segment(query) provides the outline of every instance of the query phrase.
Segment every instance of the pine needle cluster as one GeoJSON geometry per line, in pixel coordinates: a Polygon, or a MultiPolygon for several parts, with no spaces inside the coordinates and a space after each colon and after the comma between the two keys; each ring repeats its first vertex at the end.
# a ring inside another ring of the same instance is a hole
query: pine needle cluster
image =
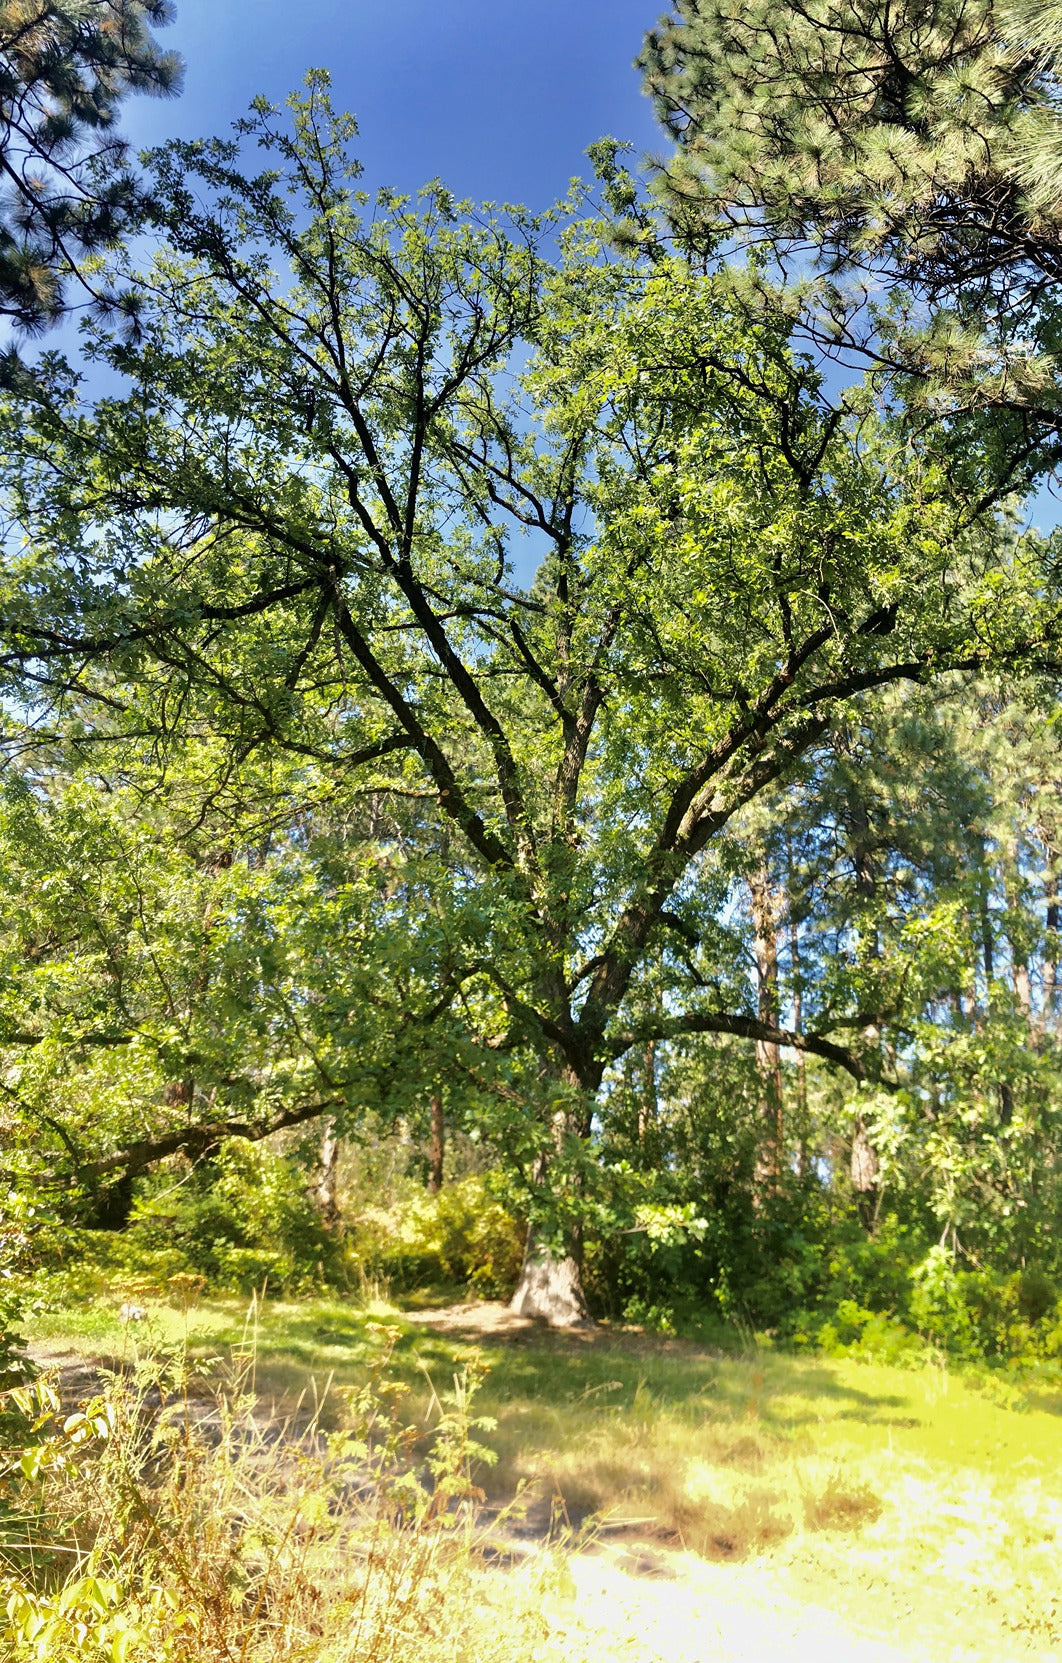
{"type": "Polygon", "coordinates": [[[641,62],[659,114],[676,147],[660,181],[673,225],[693,247],[721,232],[767,246],[774,259],[811,262],[819,277],[820,338],[856,343],[855,317],[871,302],[872,330],[860,343],[871,355],[925,379],[948,406],[978,402],[1017,409],[1041,434],[1058,432],[1058,297],[1062,266],[1062,5],[1059,0],[789,0],[682,0],[647,38],[641,62]],[[884,291],[890,298],[884,312],[874,299],[884,291]]]}
{"type": "Polygon", "coordinates": [[[1061,181],[1048,164],[1062,121],[1057,105],[1059,63],[1062,59],[1062,7],[1057,0],[1011,0],[1004,6],[969,0],[800,0],[781,8],[766,0],[684,0],[648,37],[642,61],[659,113],[679,149],[667,179],[674,200],[701,203],[737,224],[757,226],[765,235],[810,240],[838,264],[875,257],[894,262],[908,278],[937,286],[970,280],[972,259],[981,270],[1016,259],[1057,271],[1062,214],[1061,181]]]}
{"type": "Polygon", "coordinates": [[[172,20],[169,0],[0,0],[0,312],[25,331],[36,332],[55,321],[64,308],[64,279],[93,251],[116,241],[138,196],[123,144],[114,131],[120,104],[127,92],[171,93],[178,89],[181,65],[176,54],[160,50],[151,29],[172,20]]]}

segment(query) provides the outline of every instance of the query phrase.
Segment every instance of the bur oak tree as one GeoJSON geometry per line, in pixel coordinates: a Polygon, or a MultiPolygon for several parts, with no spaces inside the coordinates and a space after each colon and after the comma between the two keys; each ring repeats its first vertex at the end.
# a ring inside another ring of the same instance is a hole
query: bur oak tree
{"type": "Polygon", "coordinates": [[[366,998],[387,984],[396,930],[415,953],[430,893],[445,954],[423,1007],[452,1024],[455,1074],[477,1092],[482,1126],[520,1186],[532,1230],[517,1304],[559,1322],[582,1317],[579,1227],[593,1201],[596,1138],[609,1113],[607,1071],[632,1049],[704,1032],[799,1048],[862,1078],[882,1067],[859,1027],[770,1022],[745,998],[722,921],[733,881],[726,842],[743,809],[785,782],[851,702],[955,669],[1053,664],[1059,616],[1040,544],[1002,539],[978,476],[993,460],[968,447],[965,495],[941,468],[934,430],[919,442],[868,397],[846,417],[830,407],[813,367],[792,348],[785,312],[751,314],[727,266],[616,248],[586,207],[539,222],[516,210],[472,210],[435,184],[416,200],[365,197],[348,152],[354,124],[330,112],[325,76],[315,75],[286,118],[261,102],[231,142],[175,143],[153,158],[160,252],[135,284],[135,332],[90,320],[85,350],[122,382],[94,405],[62,363],[6,416],[8,547],[0,625],[9,696],[58,721],[76,708],[84,748],[121,739],[159,758],[195,729],[212,736],[215,773],[198,781],[205,801],[266,753],[289,759],[291,818],[311,777],[340,805],[379,801],[416,808],[407,847],[409,887],[359,940],[366,998]],[[241,158],[257,145],[269,169],[248,174],[241,158]]]}

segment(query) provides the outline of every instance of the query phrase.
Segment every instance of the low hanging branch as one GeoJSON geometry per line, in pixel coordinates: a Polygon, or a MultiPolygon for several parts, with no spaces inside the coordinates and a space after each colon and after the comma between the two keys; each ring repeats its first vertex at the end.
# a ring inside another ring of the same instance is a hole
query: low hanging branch
{"type": "Polygon", "coordinates": [[[267,1120],[251,1121],[236,1119],[204,1122],[153,1137],[136,1140],[103,1156],[86,1160],[78,1158],[72,1176],[55,1180],[63,1183],[97,1181],[113,1173],[132,1178],[141,1176],[161,1161],[178,1154],[184,1154],[197,1159],[209,1154],[228,1138],[241,1138],[256,1142],[329,1113],[333,1113],[346,1106],[346,1098],[338,1096],[288,1109],[267,1120]]]}

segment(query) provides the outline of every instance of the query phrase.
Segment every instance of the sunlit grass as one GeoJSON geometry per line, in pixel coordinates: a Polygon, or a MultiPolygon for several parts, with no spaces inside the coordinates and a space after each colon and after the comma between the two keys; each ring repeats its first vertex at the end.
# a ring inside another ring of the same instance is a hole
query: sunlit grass
{"type": "Polygon", "coordinates": [[[465,1375],[422,1429],[422,1458],[410,1468],[406,1425],[393,1413],[401,1403],[379,1368],[353,1402],[347,1429],[330,1437],[313,1414],[280,1426],[263,1413],[250,1388],[253,1356],[244,1350],[205,1397],[206,1385],[188,1395],[187,1359],[178,1348],[171,1356],[105,1376],[81,1413],[68,1414],[47,1378],[7,1400],[6,1442],[0,1466],[5,1506],[0,1523],[0,1655],[9,1663],[428,1663],[443,1657],[482,1663],[591,1663],[585,1652],[555,1646],[540,1606],[557,1581],[558,1552],[545,1553],[507,1578],[491,1572],[484,1514],[466,1455],[478,1425],[474,1414],[475,1370],[465,1375]]]}
{"type": "MultiPolygon", "coordinates": [[[[596,1514],[602,1543],[644,1541],[686,1550],[720,1566],[764,1562],[801,1598],[836,1612],[856,1631],[892,1636],[920,1658],[1052,1657],[1062,1645],[1062,1420],[1055,1405],[1003,1407],[967,1381],[936,1367],[902,1371],[855,1361],[787,1356],[770,1350],[730,1356],[674,1341],[603,1328],[587,1336],[533,1331],[484,1339],[437,1332],[382,1304],[367,1312],[336,1300],[267,1304],[254,1320],[258,1389],[289,1405],[313,1380],[338,1408],[341,1389],[360,1383],[381,1322],[399,1329],[393,1365],[409,1384],[411,1408],[419,1412],[477,1350],[490,1366],[480,1405],[499,1422],[489,1439],[500,1459],[484,1479],[492,1499],[505,1500],[525,1481],[534,1485],[540,1523],[558,1506],[575,1525],[596,1514]]],[[[152,1302],[148,1321],[132,1329],[98,1307],[38,1320],[36,1338],[117,1357],[164,1337],[215,1356],[249,1341],[245,1304],[235,1299],[203,1301],[188,1312],[152,1302]]]]}

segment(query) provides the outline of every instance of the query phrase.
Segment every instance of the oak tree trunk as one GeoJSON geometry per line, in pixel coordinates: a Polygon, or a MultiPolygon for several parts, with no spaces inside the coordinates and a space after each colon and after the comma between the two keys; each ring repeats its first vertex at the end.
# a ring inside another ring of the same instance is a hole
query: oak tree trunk
{"type": "MultiPolygon", "coordinates": [[[[557,1328],[571,1328],[592,1325],[582,1283],[581,1228],[577,1222],[568,1231],[568,1252],[556,1254],[533,1228],[529,1228],[520,1278],[509,1306],[514,1314],[543,1321],[557,1328]]],[[[550,1057],[543,1060],[540,1073],[544,1080],[552,1080],[570,1095],[573,1103],[586,1095],[574,1070],[550,1057]]],[[[573,1126],[571,1106],[556,1109],[552,1119],[552,1140],[558,1155],[569,1130],[589,1131],[589,1113],[586,1126],[573,1126]]],[[[550,1152],[544,1151],[536,1163],[534,1176],[537,1183],[545,1183],[550,1163],[550,1152]]]]}
{"type": "Polygon", "coordinates": [[[581,1268],[574,1253],[558,1257],[536,1242],[530,1231],[520,1278],[510,1304],[513,1314],[542,1320],[555,1327],[564,1328],[589,1326],[590,1318],[582,1284],[581,1268]]]}

